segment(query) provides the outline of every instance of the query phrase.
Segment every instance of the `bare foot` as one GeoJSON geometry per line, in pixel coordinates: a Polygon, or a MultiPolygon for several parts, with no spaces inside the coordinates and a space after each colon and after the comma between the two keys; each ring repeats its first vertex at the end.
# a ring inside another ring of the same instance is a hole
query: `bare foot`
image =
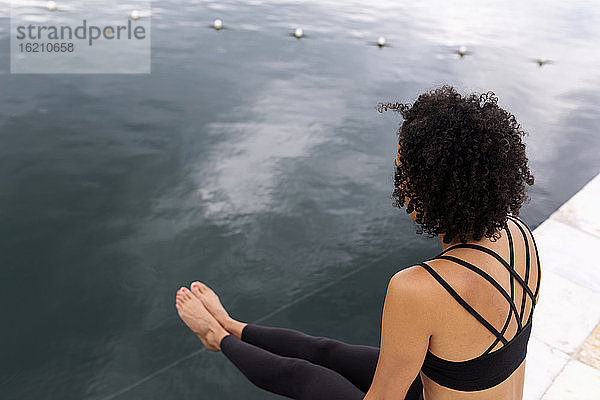
{"type": "Polygon", "coordinates": [[[241,339],[241,333],[243,329],[247,324],[231,318],[221,303],[219,298],[215,292],[207,286],[201,282],[196,281],[191,284],[191,291],[196,297],[200,299],[202,303],[210,313],[228,332],[241,339]]]}
{"type": "Polygon", "coordinates": [[[203,304],[189,289],[182,287],[177,291],[176,300],[176,307],[180,317],[185,323],[198,337],[207,349],[213,351],[220,351],[220,343],[223,338],[229,334],[208,311],[203,304]]]}

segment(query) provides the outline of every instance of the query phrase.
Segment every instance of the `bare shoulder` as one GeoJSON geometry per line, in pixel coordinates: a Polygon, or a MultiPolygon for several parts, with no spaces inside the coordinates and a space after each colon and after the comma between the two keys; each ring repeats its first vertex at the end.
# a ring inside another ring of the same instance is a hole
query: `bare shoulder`
{"type": "Polygon", "coordinates": [[[417,294],[421,294],[426,297],[432,294],[432,292],[435,288],[434,282],[431,276],[423,266],[417,264],[406,268],[394,274],[389,283],[407,290],[413,291],[417,294]]]}
{"type": "Polygon", "coordinates": [[[394,274],[390,280],[388,287],[388,296],[392,295],[394,298],[399,299],[404,303],[408,303],[412,305],[412,309],[416,312],[429,312],[436,307],[436,298],[437,288],[430,274],[421,265],[415,265],[406,268],[394,274]]]}

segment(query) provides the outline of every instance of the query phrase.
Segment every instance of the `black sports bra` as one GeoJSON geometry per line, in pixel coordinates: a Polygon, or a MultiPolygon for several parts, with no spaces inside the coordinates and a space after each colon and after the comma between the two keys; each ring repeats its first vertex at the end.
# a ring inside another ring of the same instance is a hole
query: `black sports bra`
{"type": "Polygon", "coordinates": [[[419,264],[424,268],[472,315],[490,331],[496,336],[495,341],[479,356],[473,359],[459,362],[446,360],[438,357],[428,351],[421,370],[426,376],[442,386],[462,391],[474,391],[483,390],[498,385],[511,375],[519,366],[525,358],[527,350],[527,344],[531,333],[532,317],[539,288],[541,272],[537,247],[531,231],[520,218],[508,215],[508,217],[517,225],[524,239],[526,256],[526,266],[525,279],[523,280],[514,269],[514,251],[512,238],[507,222],[505,227],[510,249],[510,260],[509,264],[495,252],[485,247],[476,244],[466,243],[459,243],[448,248],[434,258],[449,260],[459,264],[477,273],[493,285],[509,303],[510,307],[508,316],[501,331],[497,330],[466,302],[437,272],[424,262],[419,264]],[[454,248],[470,248],[482,251],[492,256],[502,264],[511,275],[510,286],[510,295],[488,274],[474,265],[455,257],[443,254],[454,248]],[[536,255],[538,276],[534,294],[528,286],[530,270],[530,251],[526,233],[516,220],[520,221],[527,229],[531,235],[536,255]],[[514,279],[523,287],[523,295],[520,309],[520,313],[514,301],[514,279]],[[517,333],[509,342],[504,336],[514,312],[517,325],[517,333]],[[521,325],[525,308],[526,293],[532,300],[532,306],[527,323],[521,325]],[[504,345],[496,351],[490,352],[500,341],[504,345]]]}

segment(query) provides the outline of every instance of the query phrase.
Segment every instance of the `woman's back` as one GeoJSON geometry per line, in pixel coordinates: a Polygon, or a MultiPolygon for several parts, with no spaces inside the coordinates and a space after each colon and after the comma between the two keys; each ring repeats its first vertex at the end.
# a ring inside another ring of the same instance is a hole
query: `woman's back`
{"type": "Polygon", "coordinates": [[[529,229],[520,219],[510,217],[500,239],[495,242],[485,238],[476,243],[451,246],[439,256],[413,268],[421,268],[437,313],[430,316],[436,327],[431,337],[428,352],[420,375],[423,382],[425,399],[445,400],[457,398],[457,389],[460,398],[487,399],[522,399],[525,364],[524,358],[531,327],[531,318],[539,292],[540,269],[536,246],[529,229]]]}

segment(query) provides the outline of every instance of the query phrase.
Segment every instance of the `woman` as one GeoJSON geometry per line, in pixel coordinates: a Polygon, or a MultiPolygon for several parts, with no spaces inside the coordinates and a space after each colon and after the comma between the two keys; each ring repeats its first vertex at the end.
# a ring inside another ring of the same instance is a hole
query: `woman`
{"type": "Polygon", "coordinates": [[[525,184],[533,185],[521,136],[525,134],[513,115],[500,108],[493,93],[463,97],[449,85],[420,95],[412,106],[396,103],[379,104],[378,111],[393,109],[401,113],[404,120],[398,133],[399,143],[395,166],[394,205],[405,209],[419,226],[418,232],[440,237],[442,252],[437,256],[396,273],[389,282],[383,310],[380,348],[347,344],[336,340],[310,336],[297,331],[243,323],[230,317],[213,291],[200,282],[193,282],[190,289],[182,287],[176,295],[176,307],[182,319],[210,350],[221,351],[256,385],[271,392],[302,400],[475,399],[479,400],[498,399],[514,400],[522,398],[526,349],[531,330],[532,317],[540,286],[540,268],[536,245],[530,230],[517,216],[526,197],[525,184]]]}

